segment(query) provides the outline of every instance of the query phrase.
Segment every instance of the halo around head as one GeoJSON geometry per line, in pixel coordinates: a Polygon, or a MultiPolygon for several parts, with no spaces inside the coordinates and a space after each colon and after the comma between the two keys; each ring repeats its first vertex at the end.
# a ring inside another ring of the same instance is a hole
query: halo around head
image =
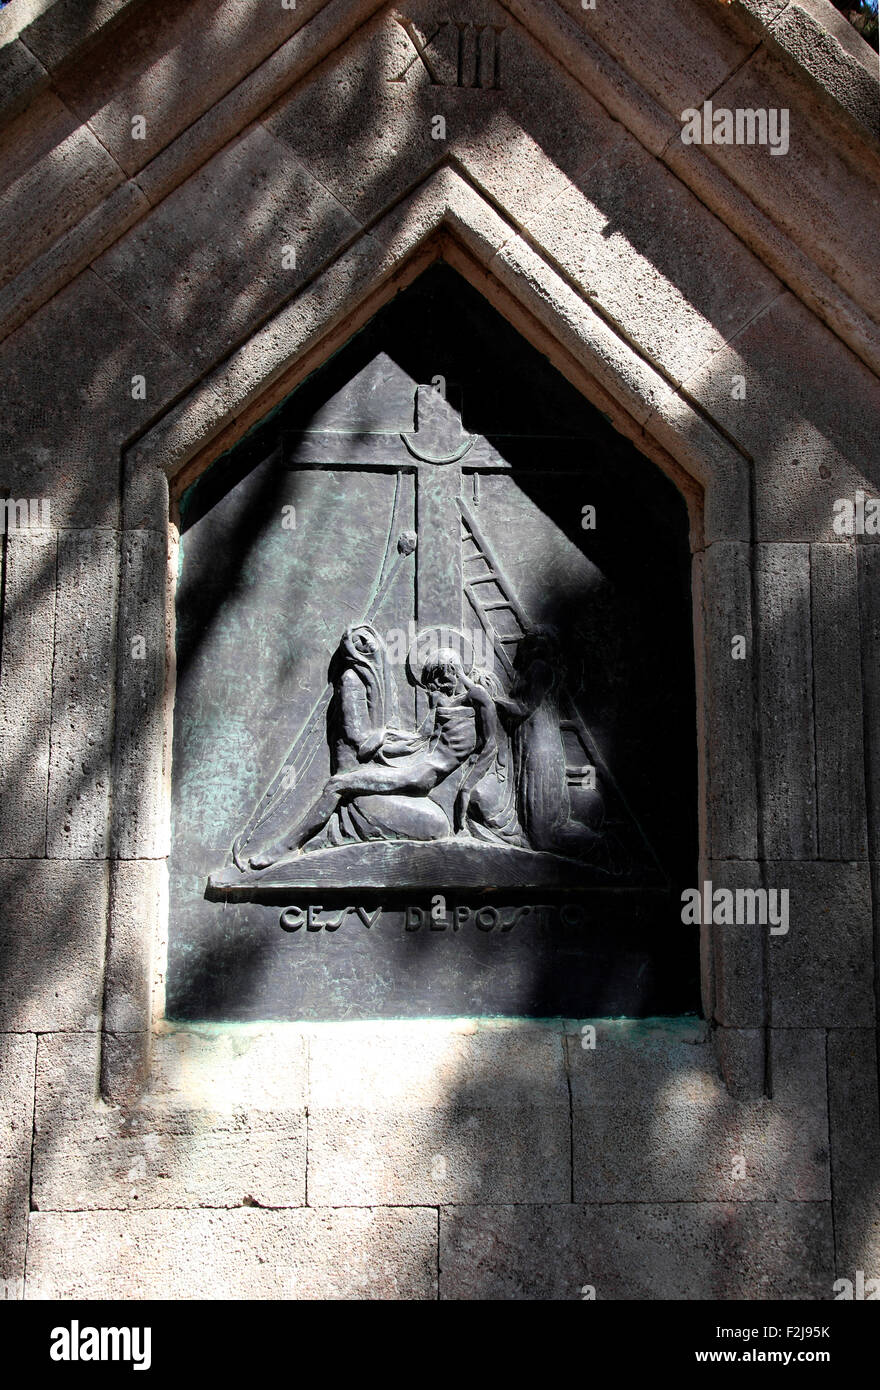
{"type": "Polygon", "coordinates": [[[421,687],[421,677],[424,666],[430,660],[441,650],[448,649],[453,650],[460,661],[465,673],[469,675],[473,667],[474,659],[473,644],[466,634],[457,628],[441,626],[423,628],[416,636],[410,647],[407,659],[407,671],[410,682],[421,687]]]}

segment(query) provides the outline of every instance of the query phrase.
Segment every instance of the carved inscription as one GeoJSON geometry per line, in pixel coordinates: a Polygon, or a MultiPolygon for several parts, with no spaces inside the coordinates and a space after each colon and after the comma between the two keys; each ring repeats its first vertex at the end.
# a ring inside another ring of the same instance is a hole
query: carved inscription
{"type": "MultiPolygon", "coordinates": [[[[587,922],[586,909],[576,901],[557,905],[537,905],[499,906],[485,904],[475,908],[465,904],[450,902],[440,913],[431,908],[410,904],[402,912],[404,930],[409,934],[420,930],[457,932],[464,928],[473,927],[484,933],[495,931],[508,933],[519,924],[535,921],[540,913],[549,914],[551,924],[572,928],[582,928],[587,922]]],[[[279,925],[285,932],[293,933],[305,928],[309,932],[335,932],[344,924],[360,924],[367,929],[374,927],[386,916],[391,924],[400,923],[401,909],[369,908],[363,905],[349,905],[339,909],[325,909],[322,904],[310,904],[304,906],[292,905],[280,914],[279,925]]]]}
{"type": "Polygon", "coordinates": [[[505,30],[504,26],[453,20],[442,21],[427,37],[422,36],[411,20],[396,17],[397,22],[405,32],[414,51],[409,61],[400,73],[388,79],[391,83],[406,83],[413,69],[424,68],[433,86],[451,86],[461,89],[500,90],[502,74],[502,41],[505,30]]]}

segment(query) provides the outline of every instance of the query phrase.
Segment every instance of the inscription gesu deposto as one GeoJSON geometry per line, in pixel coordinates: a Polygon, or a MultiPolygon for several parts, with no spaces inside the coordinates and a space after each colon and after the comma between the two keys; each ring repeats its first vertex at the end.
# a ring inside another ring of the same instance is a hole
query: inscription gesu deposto
{"type": "Polygon", "coordinates": [[[407,83],[412,73],[427,72],[430,85],[475,90],[500,90],[502,83],[502,47],[504,26],[449,19],[439,23],[431,33],[422,35],[410,20],[395,15],[397,22],[406,35],[413,50],[412,57],[401,71],[387,80],[393,83],[407,83]]]}
{"type": "MultiPolygon", "coordinates": [[[[435,897],[430,906],[408,905],[402,910],[392,910],[386,914],[396,921],[402,918],[403,930],[412,933],[423,929],[436,932],[453,931],[472,928],[484,933],[495,932],[508,933],[519,925],[530,925],[539,912],[547,914],[564,927],[583,927],[588,919],[582,904],[574,903],[539,907],[525,904],[502,908],[492,905],[471,906],[466,904],[446,904],[445,899],[435,897]]],[[[323,905],[310,903],[306,905],[291,905],[280,914],[279,925],[285,931],[334,932],[344,925],[369,929],[376,926],[387,912],[383,907],[369,908],[360,904],[346,906],[340,909],[325,909],[323,905]]]]}

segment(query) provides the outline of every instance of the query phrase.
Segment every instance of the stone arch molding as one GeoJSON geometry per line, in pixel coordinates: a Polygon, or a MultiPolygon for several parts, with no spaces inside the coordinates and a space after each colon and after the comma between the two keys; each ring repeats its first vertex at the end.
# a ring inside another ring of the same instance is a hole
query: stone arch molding
{"type": "MultiPolygon", "coordinates": [[[[526,238],[503,209],[487,200],[453,161],[447,161],[356,239],[222,363],[202,377],[143,434],[122,451],[123,519],[117,634],[117,669],[112,806],[112,863],[101,1087],[110,1100],[128,1096],[146,1074],[152,1032],[162,1027],[166,915],[165,862],[169,849],[171,715],[174,684],[173,595],[177,568],[175,508],[182,490],[436,258],[445,259],[477,289],[646,455],[671,476],[688,502],[691,532],[697,684],[701,877],[710,875],[712,861],[758,859],[759,817],[753,675],[729,659],[731,629],[752,639],[750,462],[716,423],[580,294],[559,267],[526,238]],[[152,904],[152,933],[137,929],[129,907],[134,893],[152,904]],[[134,633],[146,637],[146,661],[126,661],[134,633]]],[[[702,971],[705,1012],[717,1025],[725,1072],[735,1091],[763,1086],[764,947],[759,939],[737,944],[736,970],[726,960],[722,928],[703,928],[702,971]]]]}

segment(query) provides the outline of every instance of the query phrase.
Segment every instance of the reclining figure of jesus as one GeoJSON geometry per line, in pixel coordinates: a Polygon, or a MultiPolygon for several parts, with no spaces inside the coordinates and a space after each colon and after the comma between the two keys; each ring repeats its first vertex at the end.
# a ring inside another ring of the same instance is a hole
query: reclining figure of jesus
{"type": "Polygon", "coordinates": [[[264,869],[281,858],[296,853],[324,828],[340,807],[360,797],[411,797],[419,801],[421,810],[430,809],[426,827],[410,838],[443,838],[451,832],[443,809],[426,799],[437,785],[474,757],[478,767],[494,749],[495,712],[492,697],[481,685],[466,676],[459,656],[450,648],[441,648],[424,664],[419,683],[429,697],[429,713],[416,737],[379,725],[362,737],[363,726],[352,727],[358,706],[354,700],[346,698],[346,671],[341,673],[335,686],[339,700],[340,728],[333,754],[335,769],[317,800],[295,825],[270,847],[253,855],[249,861],[251,869],[264,869]]]}

